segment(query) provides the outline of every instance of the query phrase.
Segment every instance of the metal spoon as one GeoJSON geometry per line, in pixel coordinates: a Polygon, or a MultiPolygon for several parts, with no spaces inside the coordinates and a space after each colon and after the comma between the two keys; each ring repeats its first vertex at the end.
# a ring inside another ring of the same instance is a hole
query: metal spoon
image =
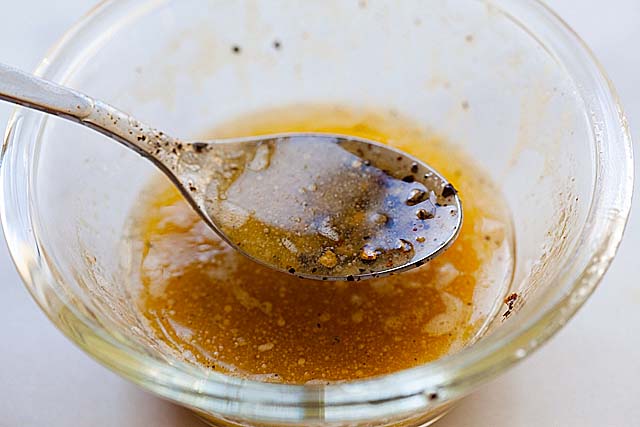
{"type": "Polygon", "coordinates": [[[107,104],[70,89],[0,64],[0,99],[65,118],[93,129],[117,141],[147,158],[166,174],[210,227],[238,251],[264,265],[305,278],[354,281],[391,274],[422,265],[446,249],[458,235],[462,220],[461,203],[453,186],[426,164],[404,153],[373,141],[342,135],[296,133],[196,142],[177,139],[148,126],[107,104]]]}

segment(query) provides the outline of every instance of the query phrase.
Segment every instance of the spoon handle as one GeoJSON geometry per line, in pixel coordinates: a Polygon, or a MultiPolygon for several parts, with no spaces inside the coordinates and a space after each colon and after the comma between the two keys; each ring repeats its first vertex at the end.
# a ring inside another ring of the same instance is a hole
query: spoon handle
{"type": "Polygon", "coordinates": [[[150,159],[163,168],[173,169],[177,160],[174,149],[179,146],[180,142],[157,130],[141,123],[125,113],[109,105],[74,90],[24,72],[12,67],[0,63],[0,100],[6,101],[67,119],[91,128],[116,140],[150,159]]]}

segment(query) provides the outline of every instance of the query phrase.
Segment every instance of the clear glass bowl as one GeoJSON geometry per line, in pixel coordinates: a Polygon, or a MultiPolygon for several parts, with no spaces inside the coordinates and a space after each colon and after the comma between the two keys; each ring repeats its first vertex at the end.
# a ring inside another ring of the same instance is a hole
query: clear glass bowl
{"type": "Polygon", "coordinates": [[[500,185],[512,210],[516,241],[516,266],[510,291],[519,295],[510,317],[497,316],[479,341],[459,352],[429,364],[383,377],[326,386],[293,386],[253,382],[205,371],[159,353],[139,326],[126,291],[127,271],[120,252],[131,207],[156,170],[140,157],[86,129],[30,111],[17,110],[8,128],[2,158],[2,220],[12,256],[29,290],[47,315],[66,335],[103,364],[149,390],[192,409],[217,425],[329,425],[333,426],[426,425],[444,413],[451,404],[537,349],[573,315],[595,288],[615,254],[629,213],[633,177],[631,144],[623,113],[604,73],[579,38],[542,4],[527,0],[384,1],[330,0],[317,1],[275,0],[233,1],[161,0],[104,1],[66,35],[44,60],[37,73],[101,98],[175,135],[194,137],[224,121],[249,111],[304,102],[392,109],[465,149],[500,185]]]}

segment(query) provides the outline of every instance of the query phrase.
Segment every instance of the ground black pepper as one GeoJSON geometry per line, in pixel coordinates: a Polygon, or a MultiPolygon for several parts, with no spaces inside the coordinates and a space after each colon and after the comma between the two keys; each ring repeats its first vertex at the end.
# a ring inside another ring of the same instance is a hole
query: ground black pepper
{"type": "Polygon", "coordinates": [[[442,196],[446,198],[446,197],[450,197],[456,195],[457,193],[457,191],[452,184],[449,183],[445,185],[442,192],[442,196]]]}

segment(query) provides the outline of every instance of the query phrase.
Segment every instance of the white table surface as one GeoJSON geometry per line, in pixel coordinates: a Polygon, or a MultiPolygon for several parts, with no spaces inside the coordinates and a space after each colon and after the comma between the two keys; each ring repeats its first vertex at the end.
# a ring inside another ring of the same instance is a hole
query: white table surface
{"type": "MultiPolygon", "coordinates": [[[[567,326],[539,351],[516,367],[463,401],[451,414],[438,423],[437,427],[640,426],[640,284],[640,264],[636,255],[640,247],[640,225],[633,215],[619,254],[596,293],[567,326]]],[[[23,287],[12,265],[4,245],[0,243],[0,427],[35,426],[63,427],[82,426],[116,426],[127,427],[150,426],[203,427],[202,423],[187,411],[144,392],[96,363],[67,340],[45,317],[23,287]]],[[[550,4],[580,33],[603,63],[621,95],[634,134],[640,136],[640,0],[548,0],[550,4]]],[[[0,9],[0,61],[31,70],[54,41],[93,4],[94,0],[3,0],[0,9]]],[[[4,127],[11,108],[0,104],[0,127],[4,127]]]]}

